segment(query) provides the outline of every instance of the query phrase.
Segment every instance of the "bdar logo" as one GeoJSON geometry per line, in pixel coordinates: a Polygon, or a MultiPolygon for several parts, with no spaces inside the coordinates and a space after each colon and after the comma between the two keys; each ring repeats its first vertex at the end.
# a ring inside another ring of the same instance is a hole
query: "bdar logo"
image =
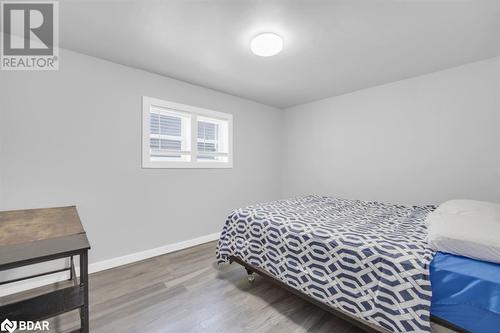
{"type": "Polygon", "coordinates": [[[17,326],[17,322],[15,321],[10,321],[9,319],[5,319],[1,324],[0,326],[0,330],[3,331],[7,331],[11,333],[12,333],[16,330],[17,326]]]}

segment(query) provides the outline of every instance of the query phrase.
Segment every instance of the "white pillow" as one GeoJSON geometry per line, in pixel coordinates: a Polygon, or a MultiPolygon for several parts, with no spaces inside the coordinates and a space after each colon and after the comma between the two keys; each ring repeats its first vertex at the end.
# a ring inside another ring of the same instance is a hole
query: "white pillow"
{"type": "Polygon", "coordinates": [[[433,250],[451,253],[476,259],[498,263],[500,263],[500,204],[469,200],[451,200],[442,204],[433,212],[428,215],[426,221],[428,228],[428,235],[427,240],[429,245],[433,250]]]}

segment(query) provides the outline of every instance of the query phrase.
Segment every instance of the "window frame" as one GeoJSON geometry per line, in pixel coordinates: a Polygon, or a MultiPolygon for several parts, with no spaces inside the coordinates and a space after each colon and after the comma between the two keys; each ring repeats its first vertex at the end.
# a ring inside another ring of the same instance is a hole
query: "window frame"
{"type": "Polygon", "coordinates": [[[142,101],[142,168],[174,168],[178,169],[183,168],[204,168],[208,169],[217,168],[233,168],[233,115],[226,113],[211,110],[150,97],[143,96],[142,101]],[[151,121],[150,117],[152,107],[164,108],[180,113],[189,114],[191,122],[191,140],[190,161],[152,161],[150,158],[150,139],[151,135],[150,130],[151,121]],[[198,152],[197,145],[198,125],[197,120],[198,116],[227,121],[228,127],[228,140],[227,144],[228,148],[227,157],[227,161],[197,161],[198,152]]]}

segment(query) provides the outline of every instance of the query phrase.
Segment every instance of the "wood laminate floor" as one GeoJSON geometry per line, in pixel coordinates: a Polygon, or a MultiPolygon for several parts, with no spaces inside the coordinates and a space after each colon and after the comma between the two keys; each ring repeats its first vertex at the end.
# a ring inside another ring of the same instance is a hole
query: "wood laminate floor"
{"type": "MultiPolygon", "coordinates": [[[[363,333],[360,329],[306,302],[277,286],[257,276],[253,284],[248,283],[245,270],[239,264],[225,265],[219,268],[215,263],[215,241],[184,250],[90,275],[90,328],[92,333],[121,332],[271,332],[312,332],[363,333]]],[[[50,322],[51,332],[69,332],[79,327],[79,319],[76,311],[54,318],[50,322]]],[[[2,298],[2,303],[28,295],[25,293],[2,298]]],[[[56,286],[39,288],[38,293],[56,286]]]]}

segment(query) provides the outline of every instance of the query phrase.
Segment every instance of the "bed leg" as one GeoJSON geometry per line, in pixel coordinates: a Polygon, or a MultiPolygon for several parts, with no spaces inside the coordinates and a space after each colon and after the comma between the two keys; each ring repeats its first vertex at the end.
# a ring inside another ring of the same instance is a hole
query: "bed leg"
{"type": "Polygon", "coordinates": [[[246,269],[248,282],[252,284],[255,280],[255,273],[251,270],[247,268],[244,269],[246,269]]]}

